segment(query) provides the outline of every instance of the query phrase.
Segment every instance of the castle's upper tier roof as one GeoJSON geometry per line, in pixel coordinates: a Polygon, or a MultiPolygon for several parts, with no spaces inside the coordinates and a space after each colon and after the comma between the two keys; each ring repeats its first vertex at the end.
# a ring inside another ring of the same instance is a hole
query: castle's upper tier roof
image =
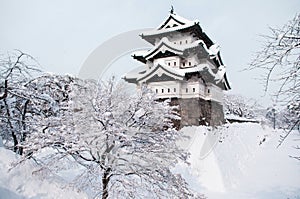
{"type": "Polygon", "coordinates": [[[170,13],[167,18],[167,19],[162,22],[158,27],[152,30],[141,33],[140,36],[144,39],[150,43],[154,45],[157,38],[161,39],[162,38],[174,33],[178,32],[179,33],[184,33],[186,32],[193,33],[194,36],[199,38],[199,39],[203,40],[208,47],[209,48],[213,43],[207,35],[203,32],[198,20],[189,20],[182,17],[178,15],[170,13]]]}

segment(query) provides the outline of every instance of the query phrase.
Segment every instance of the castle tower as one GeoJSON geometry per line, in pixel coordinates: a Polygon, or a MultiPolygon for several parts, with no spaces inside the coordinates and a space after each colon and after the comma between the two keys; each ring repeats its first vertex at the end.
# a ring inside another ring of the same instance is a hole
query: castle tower
{"type": "Polygon", "coordinates": [[[144,83],[155,92],[158,100],[171,99],[171,103],[180,107],[181,122],[177,125],[181,127],[189,125],[216,125],[224,122],[224,117],[222,105],[223,99],[223,90],[229,90],[230,88],[226,75],[225,67],[221,58],[218,45],[213,43],[209,37],[203,32],[197,20],[191,21],[179,16],[174,13],[172,9],[166,20],[155,29],[147,32],[143,32],[140,36],[154,46],[148,51],[140,51],[133,54],[133,58],[143,63],[143,66],[128,73],[124,77],[125,81],[136,84],[138,89],[144,83]]]}

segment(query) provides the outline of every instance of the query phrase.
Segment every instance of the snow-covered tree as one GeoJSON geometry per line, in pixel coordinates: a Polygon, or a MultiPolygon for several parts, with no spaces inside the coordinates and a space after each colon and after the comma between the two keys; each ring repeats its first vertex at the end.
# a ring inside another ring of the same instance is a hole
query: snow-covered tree
{"type": "Polygon", "coordinates": [[[186,161],[188,155],[176,146],[176,141],[181,135],[173,126],[172,119],[179,119],[174,108],[168,105],[168,101],[158,102],[154,100],[154,94],[145,88],[136,96],[131,96],[125,92],[123,87],[111,80],[106,83],[97,84],[91,81],[78,80],[72,84],[69,95],[68,110],[63,113],[55,125],[49,125],[40,131],[30,134],[28,141],[22,145],[26,151],[25,158],[35,158],[37,162],[46,163],[47,167],[53,169],[64,160],[71,158],[87,169],[78,177],[75,184],[84,189],[88,189],[94,197],[107,198],[187,198],[196,197],[189,189],[181,175],[173,174],[170,170],[179,160],[186,161]],[[52,148],[57,151],[42,156],[43,158],[39,160],[39,153],[46,148],[52,148]]]}
{"type": "MultiPolygon", "coordinates": [[[[300,134],[300,124],[299,120],[300,116],[300,106],[299,104],[300,102],[296,103],[297,102],[292,102],[280,112],[280,123],[282,128],[286,129],[286,131],[284,135],[281,135],[279,145],[277,146],[280,146],[283,142],[289,135],[290,133],[294,131],[298,131],[300,134]]],[[[295,157],[296,159],[300,160],[300,157],[295,157]]],[[[299,149],[299,145],[295,148],[299,149]]]]}
{"type": "Polygon", "coordinates": [[[0,126],[1,130],[0,135],[8,142],[4,142],[12,146],[12,149],[16,152],[22,153],[22,149],[18,147],[20,143],[25,140],[28,126],[26,122],[26,116],[29,110],[29,105],[32,98],[27,92],[26,83],[32,79],[32,75],[39,71],[34,60],[31,56],[20,51],[13,52],[15,53],[10,53],[6,56],[2,55],[0,59],[0,126]]]}
{"type": "Polygon", "coordinates": [[[268,107],[266,111],[266,117],[265,115],[266,119],[267,119],[271,122],[274,129],[276,128],[276,122],[278,123],[282,123],[279,121],[275,121],[281,117],[278,117],[279,114],[277,108],[276,110],[276,106],[273,107],[268,107]]]}
{"type": "Polygon", "coordinates": [[[300,131],[300,124],[299,120],[300,116],[300,101],[298,102],[293,102],[289,103],[289,104],[285,110],[284,119],[285,123],[289,124],[289,129],[298,129],[296,130],[300,131]]]}
{"type": "Polygon", "coordinates": [[[68,101],[69,84],[75,79],[71,77],[49,74],[41,74],[41,72],[36,66],[38,65],[32,57],[20,51],[16,51],[15,53],[10,53],[7,57],[5,56],[1,57],[0,68],[1,72],[0,79],[0,104],[1,108],[0,113],[0,119],[1,135],[5,141],[5,146],[20,154],[23,153],[22,143],[26,140],[29,134],[33,132],[39,132],[41,128],[46,128],[50,125],[55,125],[54,121],[59,120],[61,113],[65,110],[64,107],[68,101]]]}
{"type": "Polygon", "coordinates": [[[254,119],[257,115],[258,114],[257,109],[258,111],[261,107],[257,102],[256,100],[247,98],[240,95],[229,94],[225,94],[224,97],[224,101],[223,105],[224,109],[224,112],[227,117],[233,116],[243,118],[250,119],[254,119]]]}

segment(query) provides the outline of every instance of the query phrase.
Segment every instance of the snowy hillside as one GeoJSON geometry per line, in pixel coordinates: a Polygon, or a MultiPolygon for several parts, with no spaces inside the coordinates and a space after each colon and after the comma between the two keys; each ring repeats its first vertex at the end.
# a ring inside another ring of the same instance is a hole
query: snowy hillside
{"type": "Polygon", "coordinates": [[[40,176],[35,173],[37,168],[27,162],[27,163],[19,167],[17,167],[9,171],[11,167],[11,163],[16,160],[17,156],[13,152],[0,147],[0,199],[64,199],[62,198],[82,199],[87,198],[85,194],[81,193],[67,185],[64,181],[60,178],[55,177],[48,174],[45,181],[40,176]]]}
{"type": "MultiPolygon", "coordinates": [[[[184,134],[190,137],[189,141],[183,141],[179,144],[191,152],[190,166],[179,165],[174,171],[182,173],[193,189],[205,194],[209,198],[215,199],[224,198],[236,199],[245,198],[270,198],[281,199],[283,198],[296,199],[300,198],[300,161],[290,158],[289,155],[296,155],[296,151],[292,146],[296,145],[297,134],[292,134],[284,143],[280,148],[276,148],[281,131],[272,129],[268,127],[259,124],[245,123],[241,124],[228,124],[212,131],[210,127],[186,127],[181,130],[184,134]]],[[[32,172],[34,171],[33,164],[27,163],[8,172],[10,167],[10,163],[16,159],[16,155],[12,152],[0,147],[0,199],[7,199],[32,198],[38,199],[43,198],[87,198],[85,194],[78,192],[70,187],[61,179],[49,176],[43,181],[39,176],[32,172]]]]}
{"type": "Polygon", "coordinates": [[[187,127],[181,130],[190,137],[190,141],[180,144],[191,152],[191,168],[185,168],[182,172],[195,190],[197,188],[209,198],[291,198],[300,198],[300,161],[289,157],[289,155],[296,155],[297,151],[292,147],[296,145],[295,138],[299,139],[299,135],[293,134],[287,139],[281,147],[277,148],[280,133],[283,133],[279,130],[274,130],[266,126],[260,124],[246,123],[240,124],[239,123],[226,125],[214,130],[207,127],[187,127]]]}

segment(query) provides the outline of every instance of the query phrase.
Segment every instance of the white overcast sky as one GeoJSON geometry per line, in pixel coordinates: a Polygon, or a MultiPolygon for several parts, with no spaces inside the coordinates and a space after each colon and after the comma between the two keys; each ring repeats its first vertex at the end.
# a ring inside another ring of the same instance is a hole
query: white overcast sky
{"type": "MultiPolygon", "coordinates": [[[[188,19],[198,19],[202,28],[213,41],[220,44],[222,57],[227,68],[228,78],[232,85],[232,92],[252,97],[259,98],[263,93],[261,84],[253,78],[260,76],[258,72],[240,72],[249,63],[254,52],[259,49],[259,35],[268,33],[268,26],[274,27],[281,26],[296,15],[300,8],[300,0],[252,0],[248,1],[236,0],[194,0],[176,1],[166,0],[162,1],[130,0],[109,0],[105,1],[101,0],[0,0],[0,52],[4,53],[15,49],[19,49],[34,56],[42,66],[44,70],[62,74],[67,73],[77,75],[80,68],[91,52],[104,42],[114,36],[127,31],[158,26],[167,16],[172,4],[176,13],[188,19]]],[[[127,67],[126,63],[120,67],[127,67]]]]}

